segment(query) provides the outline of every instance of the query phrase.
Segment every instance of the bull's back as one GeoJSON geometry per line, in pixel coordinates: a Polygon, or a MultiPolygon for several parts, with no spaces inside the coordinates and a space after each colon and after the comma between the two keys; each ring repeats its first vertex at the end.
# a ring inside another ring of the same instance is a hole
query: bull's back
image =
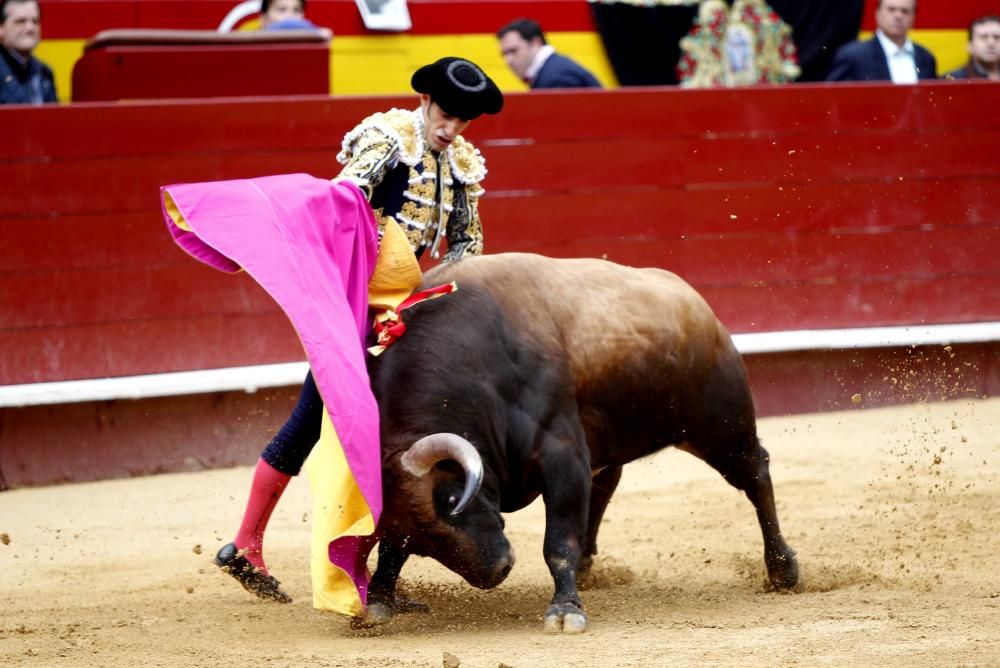
{"type": "Polygon", "coordinates": [[[438,284],[447,280],[472,284],[492,295],[518,330],[533,338],[553,355],[567,355],[576,373],[593,376],[600,366],[613,366],[622,359],[662,351],[684,349],[692,356],[711,353],[721,327],[709,306],[697,292],[675,274],[656,268],[633,268],[598,259],[555,259],[532,254],[508,253],[468,258],[457,263],[442,266],[427,274],[425,285],[438,284]]]}
{"type": "Polygon", "coordinates": [[[733,368],[724,372],[741,378],[742,365],[728,335],[704,299],[682,279],[664,270],[631,268],[597,259],[556,259],[528,254],[500,254],[466,259],[428,273],[426,284],[452,280],[481,288],[493,296],[515,328],[552,363],[566,363],[572,375],[580,415],[597,463],[604,456],[629,460],[682,438],[692,426],[685,423],[694,410],[693,398],[708,392],[707,385],[717,381],[720,365],[733,368]]]}

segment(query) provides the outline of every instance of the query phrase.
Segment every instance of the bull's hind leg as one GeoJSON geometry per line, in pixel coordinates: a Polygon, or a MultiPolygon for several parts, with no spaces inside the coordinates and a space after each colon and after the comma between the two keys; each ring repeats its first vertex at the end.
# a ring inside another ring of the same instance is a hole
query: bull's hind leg
{"type": "Polygon", "coordinates": [[[777,589],[790,589],[798,583],[799,573],[795,552],[786,542],[780,530],[776,509],[772,482],[769,473],[769,454],[757,441],[755,454],[756,466],[751,464],[745,474],[743,486],[729,480],[736,487],[743,490],[754,506],[763,535],[765,563],[772,586],[777,589]]]}
{"type": "Polygon", "coordinates": [[[580,633],[587,628],[588,619],[577,589],[576,574],[581,558],[587,533],[588,503],[591,485],[591,472],[582,432],[578,425],[570,425],[567,429],[571,434],[564,438],[556,437],[556,429],[551,429],[540,449],[542,456],[543,488],[542,494],[545,505],[546,522],[543,553],[555,586],[554,595],[543,619],[547,632],[580,633]]]}
{"type": "Polygon", "coordinates": [[[697,448],[688,447],[682,448],[701,458],[718,471],[731,485],[744,492],[754,506],[763,535],[765,563],[771,585],[776,589],[790,589],[798,583],[799,573],[794,551],[786,542],[780,530],[775,504],[773,488],[769,472],[769,456],[753,433],[745,437],[745,447],[733,449],[729,447],[697,448]]]}
{"type": "Polygon", "coordinates": [[[593,557],[598,553],[597,542],[597,535],[606,509],[622,475],[622,466],[614,466],[602,469],[592,478],[587,532],[585,543],[577,573],[579,579],[588,574],[593,564],[593,557]]]}

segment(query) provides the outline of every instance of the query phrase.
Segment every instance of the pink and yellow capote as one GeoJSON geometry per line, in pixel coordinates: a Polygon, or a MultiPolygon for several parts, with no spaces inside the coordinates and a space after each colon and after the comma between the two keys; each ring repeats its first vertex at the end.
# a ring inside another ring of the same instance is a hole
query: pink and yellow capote
{"type": "Polygon", "coordinates": [[[245,271],[280,305],[299,336],[325,406],[321,436],[307,463],[314,499],[311,571],[314,607],[354,616],[364,610],[369,579],[367,558],[376,541],[375,530],[382,508],[378,407],[370,388],[365,361],[365,343],[371,329],[370,305],[377,310],[393,309],[420,284],[420,268],[401,229],[387,225],[380,245],[373,212],[363,194],[354,184],[295,174],[248,179],[164,186],[161,190],[162,213],[173,238],[186,252],[209,266],[230,273],[245,271]]]}

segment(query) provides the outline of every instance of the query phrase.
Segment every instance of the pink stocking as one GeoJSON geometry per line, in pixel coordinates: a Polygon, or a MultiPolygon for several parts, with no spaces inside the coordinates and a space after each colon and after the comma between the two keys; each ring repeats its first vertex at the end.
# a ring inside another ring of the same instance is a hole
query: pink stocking
{"type": "Polygon", "coordinates": [[[255,471],[248,501],[240,528],[233,542],[246,559],[266,575],[267,569],[262,555],[264,534],[272,512],[285,489],[291,477],[275,469],[263,459],[259,459],[255,471]]]}

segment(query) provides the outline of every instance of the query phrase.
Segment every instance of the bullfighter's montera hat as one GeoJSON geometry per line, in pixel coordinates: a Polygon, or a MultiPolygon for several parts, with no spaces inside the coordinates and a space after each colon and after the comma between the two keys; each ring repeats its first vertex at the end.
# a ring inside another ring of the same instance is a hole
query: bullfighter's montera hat
{"type": "Polygon", "coordinates": [[[484,113],[495,114],[502,109],[504,102],[503,94],[491,79],[475,64],[465,59],[454,57],[445,57],[418,69],[411,78],[411,85],[416,92],[425,93],[448,114],[467,121],[475,119],[484,113]]]}

